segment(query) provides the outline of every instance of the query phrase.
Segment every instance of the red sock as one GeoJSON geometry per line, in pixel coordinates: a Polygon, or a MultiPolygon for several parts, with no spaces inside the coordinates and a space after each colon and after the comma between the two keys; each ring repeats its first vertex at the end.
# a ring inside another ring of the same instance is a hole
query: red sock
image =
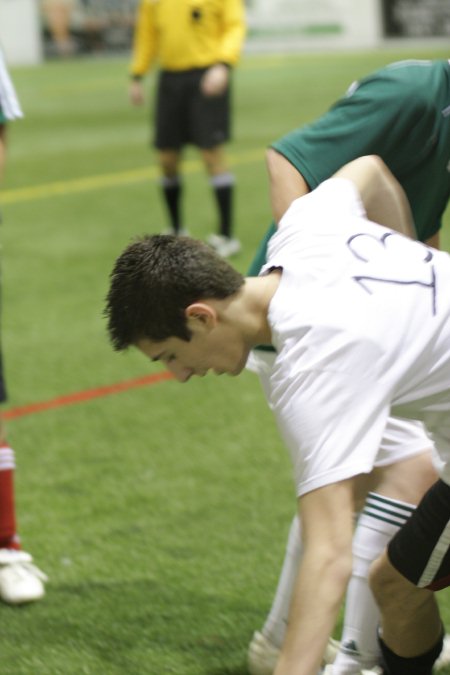
{"type": "Polygon", "coordinates": [[[19,540],[16,531],[15,504],[14,495],[14,478],[15,460],[14,451],[8,446],[4,444],[0,446],[0,548],[9,548],[20,549],[19,540]]]}

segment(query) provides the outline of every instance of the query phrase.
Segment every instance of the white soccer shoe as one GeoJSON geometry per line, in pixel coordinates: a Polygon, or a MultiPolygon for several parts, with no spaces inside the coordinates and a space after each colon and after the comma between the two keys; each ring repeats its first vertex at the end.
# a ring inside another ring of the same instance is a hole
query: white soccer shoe
{"type": "Polygon", "coordinates": [[[35,601],[41,599],[45,593],[44,582],[48,581],[48,577],[32,563],[32,556],[24,551],[11,549],[0,549],[0,599],[7,604],[16,605],[35,601]]]}
{"type": "Polygon", "coordinates": [[[238,253],[241,249],[241,244],[238,239],[228,237],[221,235],[212,234],[207,238],[207,243],[217,252],[220,257],[226,258],[230,257],[238,253]]]}
{"type": "MultiPolygon", "coordinates": [[[[259,631],[255,631],[249,646],[247,658],[248,668],[250,675],[273,675],[280,652],[279,648],[272,643],[259,631]]],[[[336,657],[340,643],[330,637],[323,658],[322,665],[332,664],[336,657]]]]}
{"type": "Polygon", "coordinates": [[[274,645],[259,631],[255,631],[249,646],[247,656],[248,668],[250,675],[272,675],[275,669],[277,661],[279,656],[280,650],[274,645]]]}

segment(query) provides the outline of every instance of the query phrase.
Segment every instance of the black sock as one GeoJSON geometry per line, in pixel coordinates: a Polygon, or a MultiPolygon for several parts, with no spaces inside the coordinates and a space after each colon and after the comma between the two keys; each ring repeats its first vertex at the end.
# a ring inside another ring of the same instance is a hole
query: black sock
{"type": "Polygon", "coordinates": [[[383,641],[381,637],[378,637],[379,644],[382,652],[383,662],[383,666],[387,675],[431,675],[433,670],[433,664],[439,656],[442,650],[444,633],[443,632],[437,643],[427,652],[419,656],[409,658],[401,657],[394,653],[383,641]]]}
{"type": "Polygon", "coordinates": [[[220,235],[227,237],[232,237],[232,214],[234,183],[234,177],[230,174],[226,173],[215,176],[210,180],[213,188],[217,203],[219,212],[220,226],[220,235]]]}
{"type": "Polygon", "coordinates": [[[231,218],[232,196],[233,186],[227,186],[225,187],[214,188],[217,201],[219,207],[220,223],[220,234],[227,237],[231,237],[231,218]]]}
{"type": "Polygon", "coordinates": [[[168,210],[170,220],[170,224],[175,233],[179,232],[181,228],[180,206],[182,187],[181,182],[178,177],[173,178],[164,178],[161,183],[165,202],[168,210]]]}

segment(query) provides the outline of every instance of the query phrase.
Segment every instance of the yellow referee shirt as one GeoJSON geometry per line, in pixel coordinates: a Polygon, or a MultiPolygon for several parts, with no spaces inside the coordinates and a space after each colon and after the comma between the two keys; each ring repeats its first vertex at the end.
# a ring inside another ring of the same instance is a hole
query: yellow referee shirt
{"type": "Polygon", "coordinates": [[[143,76],[157,60],[160,69],[172,71],[181,71],[209,66],[221,62],[232,66],[238,61],[245,36],[245,20],[243,0],[141,0],[138,10],[134,37],[133,54],[130,71],[133,76],[143,76]]]}

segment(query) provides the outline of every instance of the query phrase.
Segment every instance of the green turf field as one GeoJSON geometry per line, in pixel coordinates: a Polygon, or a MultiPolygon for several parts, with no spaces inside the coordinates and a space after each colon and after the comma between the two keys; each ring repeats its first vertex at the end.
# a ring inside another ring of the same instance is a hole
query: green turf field
{"type": "MultiPolygon", "coordinates": [[[[272,598],[294,505],[289,463],[255,377],[245,372],[238,380],[211,377],[182,387],[171,380],[11,419],[8,434],[17,455],[18,516],[24,545],[51,578],[45,601],[18,609],[0,605],[0,672],[5,675],[244,675],[246,647],[254,629],[260,627],[272,598]]],[[[136,353],[115,355],[108,346],[102,314],[108,274],[117,255],[134,234],[160,231],[166,225],[157,190],[154,155],[149,148],[148,109],[130,109],[127,99],[126,59],[93,59],[12,70],[27,118],[10,126],[9,162],[0,200],[3,213],[3,341],[10,394],[9,409],[50,400],[159,372],[160,366],[148,364],[136,353]]],[[[324,111],[356,78],[397,58],[448,58],[444,50],[401,50],[358,53],[246,57],[235,74],[235,138],[229,150],[238,184],[236,209],[237,232],[245,248],[234,264],[244,272],[270,219],[263,149],[273,139],[324,111]]],[[[185,221],[193,236],[203,237],[215,229],[213,200],[194,151],[187,153],[185,221]]],[[[444,591],[440,600],[450,630],[450,597],[444,591]]],[[[450,249],[450,215],[447,211],[444,245],[450,249]]]]}

